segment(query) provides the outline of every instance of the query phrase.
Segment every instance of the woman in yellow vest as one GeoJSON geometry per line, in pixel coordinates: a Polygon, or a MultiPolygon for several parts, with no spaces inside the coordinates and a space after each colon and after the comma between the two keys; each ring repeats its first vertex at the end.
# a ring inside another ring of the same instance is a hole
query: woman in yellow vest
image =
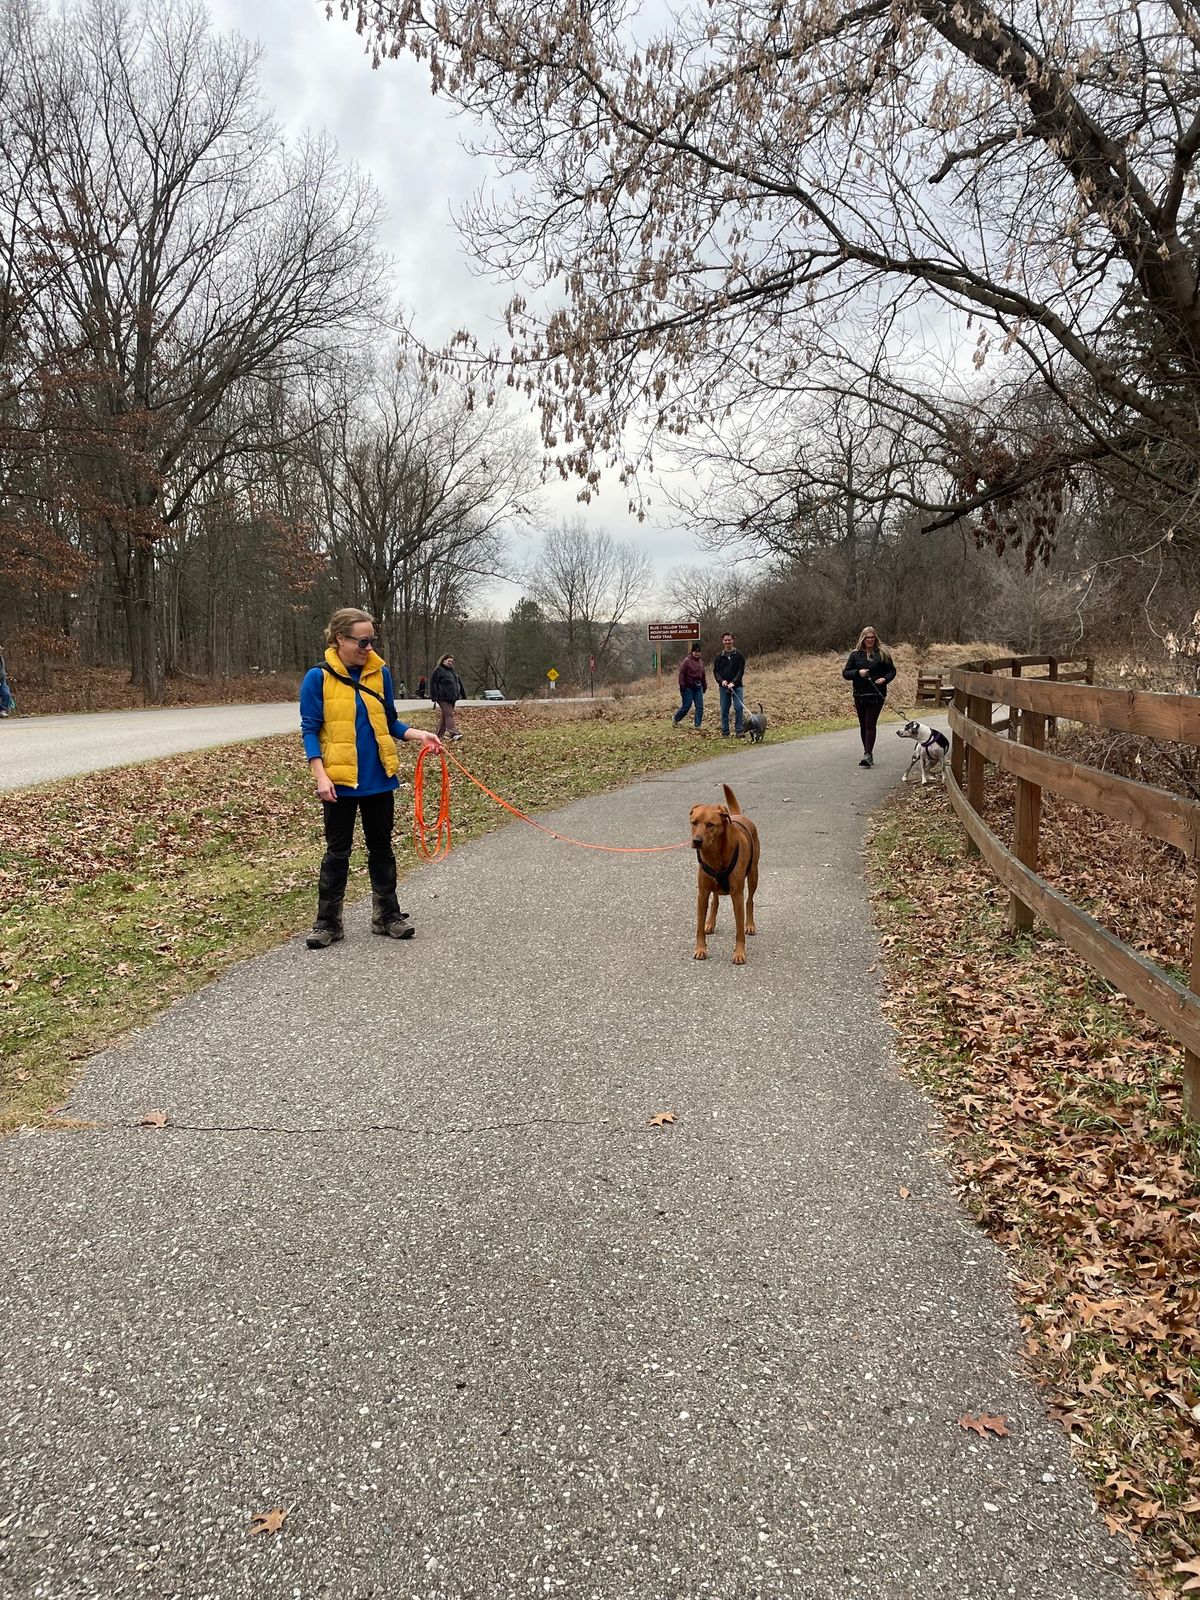
{"type": "Polygon", "coordinates": [[[306,944],[312,949],[325,948],[343,938],[342,907],[347,882],[356,814],[361,814],[373,899],[372,932],[395,939],[409,939],[416,931],[397,901],[397,868],[392,843],[398,767],[397,740],[442,750],[438,736],[404,724],[396,714],[390,671],[376,651],[375,625],[370,613],[352,607],[335,611],[327,627],[325,660],[306,674],[300,692],[301,725],[305,751],[323,807],[326,850],[320,870],[317,917],[306,944]]]}

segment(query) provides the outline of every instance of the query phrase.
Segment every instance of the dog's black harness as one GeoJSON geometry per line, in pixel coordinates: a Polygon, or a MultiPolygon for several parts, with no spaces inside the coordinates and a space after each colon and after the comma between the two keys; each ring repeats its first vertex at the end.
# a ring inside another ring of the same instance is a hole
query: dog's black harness
{"type": "Polygon", "coordinates": [[[935,729],[931,731],[930,739],[921,744],[920,748],[928,752],[931,746],[936,746],[939,750],[944,751],[949,748],[949,742],[944,734],[935,729]]]}
{"type": "Polygon", "coordinates": [[[713,869],[698,855],[698,863],[702,871],[715,880],[719,891],[728,894],[730,890],[730,877],[739,860],[740,850],[740,841],[735,847],[735,853],[728,865],[719,869],[713,869]]]}

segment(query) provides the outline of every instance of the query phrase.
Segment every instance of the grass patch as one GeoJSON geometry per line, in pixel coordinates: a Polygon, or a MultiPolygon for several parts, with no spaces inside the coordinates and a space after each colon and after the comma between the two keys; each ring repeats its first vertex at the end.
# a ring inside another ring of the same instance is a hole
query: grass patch
{"type": "MultiPolygon", "coordinates": [[[[0,829],[0,1132],[40,1119],[59,1106],[78,1063],[240,960],[264,951],[310,923],[322,841],[318,809],[297,736],[285,736],[162,760],[5,795],[0,829]]],[[[644,704],[639,719],[599,701],[587,706],[524,709],[513,705],[464,713],[467,740],[455,751],[481,780],[531,815],[622,784],[640,776],[746,748],[712,734],[690,735],[644,704]]],[[[452,773],[452,829],[456,845],[482,835],[511,820],[463,778],[452,773]]],[[[418,864],[409,836],[411,790],[399,796],[398,858],[402,875],[418,864]]],[[[843,719],[819,719],[770,731],[773,739],[845,725],[843,719]]],[[[350,896],[368,891],[360,845],[352,869],[350,896]]],[[[411,775],[411,752],[405,752],[401,771],[411,775]]]]}
{"type": "MultiPolygon", "coordinates": [[[[1048,932],[1007,933],[1007,897],[976,858],[965,857],[961,831],[941,790],[890,796],[871,835],[868,870],[897,1023],[896,1051],[940,1104],[962,1201],[1010,1257],[1029,1364],[1048,1392],[1050,1412],[1067,1428],[1110,1528],[1133,1541],[1155,1593],[1177,1593],[1175,1566],[1200,1552],[1200,1130],[1182,1122],[1180,1049],[1048,932]]],[[[1110,921],[1135,927],[1141,949],[1165,966],[1189,931],[1194,881],[1126,830],[1115,839],[1063,812],[1043,833],[1044,869],[1069,892],[1087,891],[1110,921]]]]}

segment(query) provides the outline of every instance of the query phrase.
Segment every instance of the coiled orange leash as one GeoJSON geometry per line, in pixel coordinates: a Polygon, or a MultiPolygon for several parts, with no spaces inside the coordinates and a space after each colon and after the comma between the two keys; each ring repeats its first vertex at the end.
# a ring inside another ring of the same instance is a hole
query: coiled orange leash
{"type": "Polygon", "coordinates": [[[578,840],[546,827],[494,792],[473,774],[455,757],[444,749],[441,753],[441,784],[437,816],[432,832],[432,844],[424,813],[424,763],[430,747],[423,745],[418,755],[413,780],[414,834],[417,850],[426,860],[433,861],[445,856],[451,848],[450,785],[449,762],[494,803],[521,821],[554,839],[580,848],[610,853],[657,853],[690,848],[691,839],[672,844],[630,847],[590,843],[578,840]]]}

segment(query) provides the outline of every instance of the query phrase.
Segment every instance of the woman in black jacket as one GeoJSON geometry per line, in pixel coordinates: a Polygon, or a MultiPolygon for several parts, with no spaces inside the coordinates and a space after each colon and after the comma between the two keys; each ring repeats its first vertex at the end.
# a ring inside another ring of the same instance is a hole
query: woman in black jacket
{"type": "Polygon", "coordinates": [[[466,698],[464,685],[455,668],[453,654],[441,657],[429,680],[429,694],[438,711],[437,734],[441,738],[453,741],[461,740],[462,735],[457,726],[455,707],[458,700],[466,698]]]}
{"type": "Polygon", "coordinates": [[[849,655],[842,677],[851,682],[863,745],[863,755],[859,764],[864,767],[873,767],[873,754],[878,718],[886,700],[887,685],[896,677],[896,667],[889,651],[880,643],[875,629],[869,625],[862,630],[856,646],[849,655]]]}

